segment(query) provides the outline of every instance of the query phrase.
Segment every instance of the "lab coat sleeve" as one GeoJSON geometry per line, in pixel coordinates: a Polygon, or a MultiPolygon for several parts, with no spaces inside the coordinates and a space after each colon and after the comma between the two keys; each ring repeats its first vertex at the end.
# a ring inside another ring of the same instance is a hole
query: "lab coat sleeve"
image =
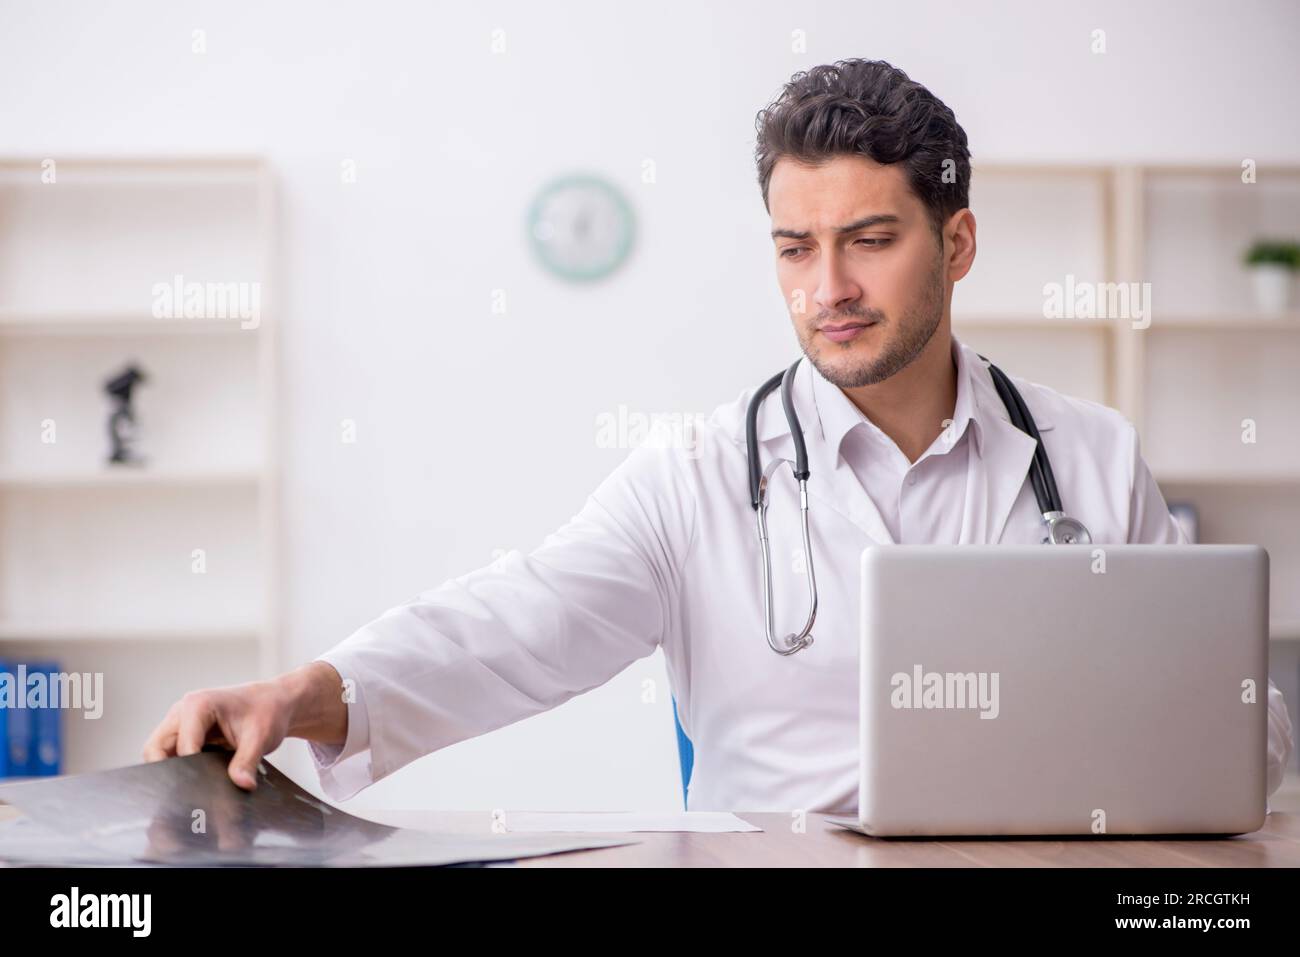
{"type": "Polygon", "coordinates": [[[334,666],[352,694],[346,695],[348,722],[344,745],[339,746],[308,742],[310,754],[316,767],[323,789],[329,797],[339,798],[354,794],[369,783],[370,765],[368,752],[369,744],[369,724],[362,685],[341,670],[346,666],[346,655],[339,658],[328,652],[316,658],[334,666]],[[355,756],[361,756],[356,760],[350,760],[355,756]]]}
{"type": "MultiPolygon", "coordinates": [[[[342,750],[311,749],[323,789],[330,798],[342,800],[425,754],[547,710],[608,680],[632,662],[652,653],[676,626],[680,571],[694,534],[696,500],[692,475],[682,464],[682,450],[646,445],[636,449],[587,499],[581,511],[528,554],[513,549],[489,565],[448,581],[386,612],[320,657],[355,682],[365,715],[366,742],[349,740],[342,750]]],[[[360,711],[352,703],[348,721],[360,711]]]]}
{"type": "MultiPolygon", "coordinates": [[[[1130,501],[1130,527],[1129,542],[1141,544],[1186,544],[1187,540],[1181,526],[1173,517],[1151,471],[1141,455],[1137,430],[1130,424],[1131,435],[1129,441],[1133,478],[1130,501]]],[[[1293,727],[1283,695],[1270,679],[1268,685],[1267,795],[1272,795],[1281,785],[1293,751],[1293,727]]]]}

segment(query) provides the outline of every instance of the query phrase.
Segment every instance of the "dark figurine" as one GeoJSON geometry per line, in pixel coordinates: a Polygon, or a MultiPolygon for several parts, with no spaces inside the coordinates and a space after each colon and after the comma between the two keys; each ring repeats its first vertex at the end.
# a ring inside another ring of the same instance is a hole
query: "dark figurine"
{"type": "Polygon", "coordinates": [[[115,408],[109,419],[108,429],[112,447],[109,463],[138,465],[144,462],[129,447],[135,436],[135,417],[132,405],[132,391],[136,385],[147,382],[146,374],[134,365],[128,365],[123,371],[108,381],[104,387],[106,393],[114,400],[115,408]]]}

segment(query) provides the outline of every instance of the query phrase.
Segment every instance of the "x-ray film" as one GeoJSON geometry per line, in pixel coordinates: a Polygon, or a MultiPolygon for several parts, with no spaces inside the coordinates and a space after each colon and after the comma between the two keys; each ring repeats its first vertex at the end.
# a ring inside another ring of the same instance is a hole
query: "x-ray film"
{"type": "Polygon", "coordinates": [[[430,866],[507,860],[634,843],[628,840],[493,833],[485,820],[483,835],[443,834],[388,826],[356,817],[316,799],[264,759],[258,769],[258,786],[251,794],[235,786],[227,777],[228,752],[206,751],[197,754],[107,771],[0,785],[0,800],[16,807],[26,816],[0,826],[0,861],[47,864],[142,864],[196,866],[320,866],[343,867],[430,866]]]}

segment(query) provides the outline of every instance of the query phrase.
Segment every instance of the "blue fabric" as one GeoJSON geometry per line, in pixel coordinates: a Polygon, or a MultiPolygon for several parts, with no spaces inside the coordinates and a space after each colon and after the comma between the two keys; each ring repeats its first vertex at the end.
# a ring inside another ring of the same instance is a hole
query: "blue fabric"
{"type": "Polygon", "coordinates": [[[685,733],[678,718],[675,695],[672,699],[673,712],[678,748],[681,773],[684,807],[686,806],[688,789],[693,767],[693,745],[689,737],[685,733]]]}

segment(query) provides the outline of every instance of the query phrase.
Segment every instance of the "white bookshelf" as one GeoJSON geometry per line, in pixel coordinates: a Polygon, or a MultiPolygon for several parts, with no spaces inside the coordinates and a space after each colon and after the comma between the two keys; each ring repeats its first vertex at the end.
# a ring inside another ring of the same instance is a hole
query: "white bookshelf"
{"type": "Polygon", "coordinates": [[[90,722],[73,712],[63,716],[64,769],[73,772],[136,762],[145,739],[172,701],[191,688],[249,680],[278,670],[278,460],[276,452],[276,320],[272,299],[273,182],[266,164],[254,157],[106,158],[54,156],[54,182],[45,157],[0,158],[0,658],[56,660],[63,670],[104,673],[104,717],[90,722]],[[258,293],[257,316],[154,315],[155,285],[178,277],[187,283],[236,284],[258,293]],[[141,466],[109,466],[107,422],[111,406],[102,384],[131,361],[149,377],[135,392],[141,466]]]}
{"type": "Polygon", "coordinates": [[[1271,672],[1296,717],[1300,685],[1300,309],[1278,316],[1257,313],[1241,255],[1254,239],[1300,237],[1300,167],[1259,163],[1254,184],[1244,184],[1239,165],[977,166],[972,177],[972,207],[977,219],[977,266],[954,292],[954,333],[1003,367],[1055,388],[1116,407],[1138,425],[1143,452],[1167,500],[1192,502],[1199,512],[1201,542],[1252,542],[1268,548],[1271,561],[1271,672]],[[1078,281],[1151,283],[1151,320],[1146,329],[1134,329],[1131,318],[1044,318],[1043,284],[1064,281],[1068,273],[1078,281]],[[1257,442],[1242,443],[1241,421],[1255,420],[1257,442]]]}

